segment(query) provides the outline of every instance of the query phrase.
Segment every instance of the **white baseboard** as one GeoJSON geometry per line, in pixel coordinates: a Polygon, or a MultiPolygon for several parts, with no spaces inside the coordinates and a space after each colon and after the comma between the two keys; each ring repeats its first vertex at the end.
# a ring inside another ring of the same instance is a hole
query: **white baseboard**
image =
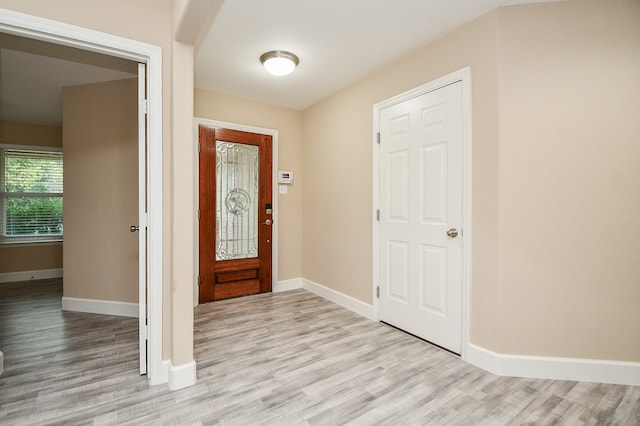
{"type": "MultiPolygon", "coordinates": [[[[640,386],[640,363],[615,361],[520,355],[500,354],[469,343],[463,359],[471,364],[497,375],[506,376],[605,383],[636,386],[640,386]]],[[[302,288],[333,302],[367,318],[375,321],[373,306],[353,298],[349,296],[306,279],[302,279],[302,288]]]]}
{"type": "Polygon", "coordinates": [[[352,297],[309,280],[302,279],[302,288],[322,297],[352,311],[369,319],[374,320],[374,313],[373,306],[365,303],[352,297]]]}
{"type": "Polygon", "coordinates": [[[191,361],[191,362],[177,366],[170,365],[169,372],[169,386],[170,390],[176,390],[191,386],[196,383],[196,365],[195,361],[191,361]]]}
{"type": "Polygon", "coordinates": [[[272,292],[275,293],[303,288],[303,282],[302,278],[296,278],[294,279],[285,280],[276,282],[272,289],[272,292]]]}
{"type": "Polygon", "coordinates": [[[167,383],[169,382],[170,371],[171,369],[171,361],[169,360],[163,360],[161,366],[162,370],[161,375],[161,381],[154,384],[167,383]]]}
{"type": "Polygon", "coordinates": [[[4,283],[13,282],[35,280],[42,279],[63,278],[63,269],[61,268],[59,269],[45,269],[41,270],[25,271],[4,273],[0,273],[0,283],[4,283]]]}
{"type": "Polygon", "coordinates": [[[640,362],[626,362],[618,361],[568,358],[520,355],[500,354],[469,343],[466,354],[466,361],[497,375],[507,376],[563,380],[618,384],[623,385],[640,386],[640,362]]]}
{"type": "Polygon", "coordinates": [[[137,303],[90,299],[75,298],[69,297],[62,297],[62,311],[70,311],[92,313],[131,317],[138,317],[139,313],[137,303]]]}

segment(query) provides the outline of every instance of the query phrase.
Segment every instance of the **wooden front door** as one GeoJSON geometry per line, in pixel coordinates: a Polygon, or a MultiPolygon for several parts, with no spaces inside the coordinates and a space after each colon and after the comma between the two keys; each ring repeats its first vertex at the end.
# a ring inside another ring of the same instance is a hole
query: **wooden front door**
{"type": "Polygon", "coordinates": [[[199,158],[199,303],[270,291],[272,287],[272,175],[272,136],[205,126],[199,126],[200,153],[199,158]]]}

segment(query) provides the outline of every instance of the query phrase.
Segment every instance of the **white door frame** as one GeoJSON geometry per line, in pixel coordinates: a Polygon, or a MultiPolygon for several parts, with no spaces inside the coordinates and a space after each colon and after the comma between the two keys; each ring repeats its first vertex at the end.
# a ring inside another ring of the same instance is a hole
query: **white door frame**
{"type": "Polygon", "coordinates": [[[151,385],[167,382],[162,373],[162,286],[163,282],[162,265],[162,179],[162,49],[159,47],[92,30],[20,13],[0,8],[0,32],[67,46],[147,64],[149,131],[147,183],[149,201],[148,222],[148,261],[147,268],[148,290],[148,378],[151,385]]]}
{"type": "Polygon", "coordinates": [[[379,121],[380,110],[386,108],[460,81],[462,85],[462,115],[463,135],[462,139],[463,165],[462,183],[463,187],[462,214],[463,219],[462,282],[462,336],[461,355],[462,359],[466,359],[467,348],[469,344],[469,303],[471,268],[471,172],[471,145],[471,74],[470,67],[467,67],[375,104],[373,110],[373,209],[372,214],[373,232],[373,281],[372,286],[374,318],[379,321],[379,300],[377,296],[377,288],[380,282],[379,275],[379,222],[377,216],[377,212],[380,207],[379,193],[380,189],[380,147],[378,143],[379,121]]]}
{"type": "MultiPolygon", "coordinates": [[[[200,125],[210,127],[215,127],[252,133],[268,135],[272,136],[272,207],[273,211],[272,253],[272,290],[277,286],[278,268],[278,231],[279,227],[278,214],[278,182],[277,178],[278,162],[278,130],[256,127],[196,117],[194,118],[193,135],[196,154],[194,172],[196,213],[199,209],[199,162],[197,156],[199,153],[198,147],[199,141],[199,135],[198,128],[200,125]]],[[[195,255],[194,264],[194,269],[199,277],[199,240],[198,223],[194,221],[195,244],[194,251],[195,255]]],[[[199,295],[198,280],[196,279],[194,285],[194,296],[193,305],[197,306],[199,302],[199,295]]]]}

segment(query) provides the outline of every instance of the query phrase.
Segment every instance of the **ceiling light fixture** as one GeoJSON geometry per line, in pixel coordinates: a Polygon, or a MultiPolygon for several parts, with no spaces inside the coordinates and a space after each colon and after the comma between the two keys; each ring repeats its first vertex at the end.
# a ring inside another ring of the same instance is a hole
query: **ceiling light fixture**
{"type": "Polygon", "coordinates": [[[267,52],[260,56],[260,61],[268,72],[276,76],[283,76],[289,74],[294,71],[299,62],[299,58],[295,54],[285,51],[278,50],[267,52]]]}

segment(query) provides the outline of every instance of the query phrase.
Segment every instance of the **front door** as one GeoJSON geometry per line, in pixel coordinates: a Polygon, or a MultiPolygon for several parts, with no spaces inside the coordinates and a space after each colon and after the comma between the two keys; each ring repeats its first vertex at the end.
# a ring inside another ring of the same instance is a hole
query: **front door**
{"type": "Polygon", "coordinates": [[[227,129],[199,126],[200,153],[199,158],[199,303],[270,291],[272,287],[272,199],[272,136],[227,129]]]}
{"type": "Polygon", "coordinates": [[[462,223],[463,217],[462,164],[462,83],[458,82],[412,98],[380,110],[379,120],[380,142],[380,180],[379,275],[380,282],[379,319],[456,353],[460,353],[462,341],[462,223]]]}

